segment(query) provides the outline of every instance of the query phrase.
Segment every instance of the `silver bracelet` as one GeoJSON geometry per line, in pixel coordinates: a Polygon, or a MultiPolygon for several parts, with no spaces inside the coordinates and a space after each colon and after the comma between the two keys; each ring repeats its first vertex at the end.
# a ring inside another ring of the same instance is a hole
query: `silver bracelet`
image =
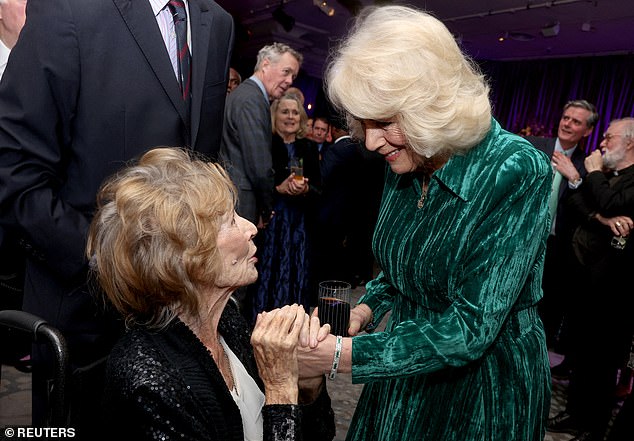
{"type": "Polygon", "coordinates": [[[342,345],[343,337],[341,336],[336,336],[336,344],[334,354],[333,361],[329,377],[330,380],[334,380],[336,377],[340,359],[342,349],[342,345]]]}

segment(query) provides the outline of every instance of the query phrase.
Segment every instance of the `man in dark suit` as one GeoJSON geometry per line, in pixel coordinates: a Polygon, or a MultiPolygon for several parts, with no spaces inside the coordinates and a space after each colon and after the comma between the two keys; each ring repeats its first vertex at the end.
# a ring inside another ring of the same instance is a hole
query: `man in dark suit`
{"type": "MultiPolygon", "coordinates": [[[[562,328],[562,321],[571,301],[569,297],[575,290],[571,288],[574,280],[570,265],[574,263],[574,256],[571,246],[571,240],[576,224],[570,220],[564,201],[581,185],[586,172],[583,164],[586,153],[579,144],[581,140],[589,136],[599,119],[594,105],[584,100],[575,100],[565,103],[556,138],[526,137],[533,145],[547,154],[553,167],[553,185],[550,202],[552,224],[548,240],[542,285],[544,296],[540,304],[540,313],[545,326],[548,344],[552,347],[562,338],[561,345],[558,350],[565,351],[565,332],[562,328]]],[[[567,371],[570,365],[569,360],[558,370],[567,371]]]]}
{"type": "Polygon", "coordinates": [[[317,276],[320,281],[334,279],[349,281],[353,285],[371,279],[374,260],[371,249],[371,239],[378,213],[383,185],[385,162],[382,156],[377,153],[366,150],[360,142],[351,138],[348,132],[345,120],[338,116],[331,118],[330,128],[334,142],[326,151],[321,162],[322,184],[322,192],[318,215],[316,249],[317,276]]]}
{"type": "MultiPolygon", "coordinates": [[[[318,116],[314,118],[312,133],[312,139],[314,142],[319,153],[320,160],[323,160],[324,156],[330,145],[327,140],[328,136],[330,133],[331,127],[330,122],[328,118],[324,116],[318,116]]],[[[332,138],[334,141],[334,136],[332,138]]]]}
{"type": "Polygon", "coordinates": [[[631,237],[634,227],[634,118],[624,118],[611,122],[603,138],[600,150],[595,150],[584,161],[587,173],[580,191],[573,195],[568,202],[572,214],[579,216],[579,230],[574,234],[573,245],[579,264],[573,276],[580,279],[579,289],[574,292],[578,322],[583,325],[576,327],[569,354],[574,357],[575,363],[570,379],[565,410],[549,420],[548,431],[575,433],[574,441],[602,441],[612,414],[617,372],[629,354],[634,328],[632,313],[634,309],[630,275],[634,264],[634,248],[631,237]]]}
{"type": "Polygon", "coordinates": [[[301,54],[285,44],[274,43],[259,50],[253,75],[238,86],[227,98],[220,156],[238,190],[237,213],[260,227],[265,226],[271,218],[273,202],[274,174],[272,167],[271,145],[273,133],[270,110],[270,102],[283,95],[297,76],[303,58],[301,54]]]}
{"type": "MultiPolygon", "coordinates": [[[[31,0],[27,4],[27,21],[7,67],[0,89],[0,216],[4,224],[17,228],[28,256],[23,308],[42,317],[63,332],[69,344],[70,363],[73,369],[87,366],[107,355],[121,328],[92,295],[87,285],[86,235],[95,206],[95,196],[104,179],[134,157],[157,145],[186,146],[212,157],[219,147],[229,64],[233,43],[233,24],[232,17],[211,0],[189,0],[185,5],[187,13],[174,13],[166,0],[31,0]],[[178,78],[180,72],[172,59],[176,53],[174,19],[186,15],[190,33],[191,73],[191,100],[185,99],[178,78]]],[[[79,434],[100,402],[98,374],[93,381],[84,381],[71,410],[80,421],[79,434]]],[[[34,424],[42,424],[42,398],[46,393],[46,372],[40,369],[41,353],[34,354],[34,424]]]]}

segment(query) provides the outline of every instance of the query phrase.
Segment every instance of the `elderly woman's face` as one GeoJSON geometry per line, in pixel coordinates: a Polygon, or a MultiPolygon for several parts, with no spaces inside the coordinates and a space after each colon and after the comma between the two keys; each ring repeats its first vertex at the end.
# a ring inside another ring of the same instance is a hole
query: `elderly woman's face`
{"type": "Polygon", "coordinates": [[[394,119],[386,121],[364,120],[361,121],[365,135],[365,143],[366,149],[377,152],[383,156],[395,173],[400,174],[416,171],[418,165],[417,156],[407,144],[406,138],[399,125],[394,119]]]}
{"type": "Polygon", "coordinates": [[[257,228],[252,223],[236,214],[235,211],[227,216],[222,225],[218,234],[217,245],[219,253],[223,262],[223,269],[216,283],[217,287],[238,287],[245,286],[256,281],[258,274],[255,265],[257,262],[255,255],[257,249],[253,242],[253,239],[257,232],[257,228]]]}
{"type": "Polygon", "coordinates": [[[276,111],[275,119],[276,131],[281,135],[294,135],[299,131],[300,125],[300,113],[298,104],[295,100],[289,99],[284,99],[280,101],[276,111]]]}

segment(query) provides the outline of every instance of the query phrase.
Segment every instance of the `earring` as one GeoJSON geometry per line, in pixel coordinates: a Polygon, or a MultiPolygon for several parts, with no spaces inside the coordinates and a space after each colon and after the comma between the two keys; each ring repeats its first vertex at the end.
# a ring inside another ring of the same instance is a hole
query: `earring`
{"type": "Polygon", "coordinates": [[[232,265],[238,264],[236,263],[238,262],[237,259],[235,259],[232,261],[232,265]]]}

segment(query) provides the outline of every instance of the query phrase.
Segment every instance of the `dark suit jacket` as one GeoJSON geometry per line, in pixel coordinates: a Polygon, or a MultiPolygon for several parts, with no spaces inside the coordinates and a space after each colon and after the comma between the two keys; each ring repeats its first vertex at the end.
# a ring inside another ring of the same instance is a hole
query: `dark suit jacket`
{"type": "Polygon", "coordinates": [[[271,151],[272,125],[270,110],[270,104],[255,81],[250,78],[240,84],[227,98],[220,156],[220,160],[226,167],[238,190],[237,212],[242,216],[257,225],[260,214],[267,221],[270,216],[273,205],[273,193],[274,181],[271,151]]]}
{"type": "MultiPolygon", "coordinates": [[[[555,234],[563,238],[570,238],[576,226],[570,222],[566,213],[565,200],[569,198],[574,191],[569,188],[568,182],[565,178],[560,182],[555,229],[555,234]]],[[[555,148],[556,138],[550,138],[531,136],[525,138],[537,148],[547,154],[549,158],[552,158],[555,148]]],[[[570,159],[582,178],[584,178],[586,174],[584,163],[585,153],[578,145],[570,159]]]]}
{"type": "Polygon", "coordinates": [[[358,192],[359,180],[364,178],[359,174],[364,161],[362,146],[349,137],[340,140],[327,148],[322,157],[321,164],[323,187],[323,193],[320,207],[319,224],[327,230],[334,228],[342,230],[342,235],[346,233],[350,225],[354,225],[357,221],[355,214],[356,210],[355,202],[360,196],[358,192]]]}
{"type": "Polygon", "coordinates": [[[30,254],[27,270],[24,309],[40,315],[66,332],[75,357],[93,358],[93,345],[104,333],[103,325],[96,317],[96,307],[84,287],[86,267],[85,246],[88,227],[95,207],[95,196],[101,183],[129,160],[157,145],[189,146],[211,156],[219,145],[229,63],[233,41],[233,24],[231,16],[210,0],[189,0],[189,10],[193,54],[191,125],[184,122],[185,110],[178,84],[155,18],[147,0],[46,0],[29,2],[27,8],[28,20],[14,49],[0,88],[0,216],[3,223],[18,227],[30,254]],[[85,351],[73,350],[77,339],[90,344],[85,351]]]}
{"type": "Polygon", "coordinates": [[[567,202],[572,214],[577,217],[581,226],[584,241],[583,246],[587,248],[587,256],[592,260],[600,261],[609,258],[616,262],[598,273],[607,279],[617,280],[623,283],[621,278],[630,270],[634,260],[634,248],[631,236],[627,242],[624,251],[616,250],[609,245],[614,234],[611,229],[594,219],[593,214],[598,213],[607,218],[618,216],[627,216],[634,219],[634,164],[616,173],[612,172],[594,172],[587,175],[580,192],[576,192],[567,202]],[[615,271],[614,266],[617,261],[619,266],[624,268],[623,272],[615,271]]]}

